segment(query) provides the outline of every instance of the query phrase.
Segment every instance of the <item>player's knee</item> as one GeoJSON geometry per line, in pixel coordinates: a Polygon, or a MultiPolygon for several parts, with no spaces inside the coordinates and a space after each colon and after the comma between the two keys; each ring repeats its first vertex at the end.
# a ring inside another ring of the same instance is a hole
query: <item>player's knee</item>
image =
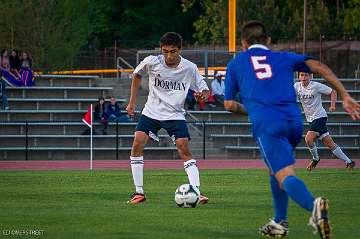
{"type": "Polygon", "coordinates": [[[277,181],[278,181],[281,188],[282,188],[282,185],[285,179],[289,176],[293,176],[295,175],[295,171],[293,166],[291,165],[289,166],[288,166],[282,169],[275,174],[275,177],[277,181]]]}
{"type": "Polygon", "coordinates": [[[316,136],[315,135],[315,138],[313,134],[307,134],[305,137],[305,141],[308,146],[312,146],[315,140],[316,136]]]}

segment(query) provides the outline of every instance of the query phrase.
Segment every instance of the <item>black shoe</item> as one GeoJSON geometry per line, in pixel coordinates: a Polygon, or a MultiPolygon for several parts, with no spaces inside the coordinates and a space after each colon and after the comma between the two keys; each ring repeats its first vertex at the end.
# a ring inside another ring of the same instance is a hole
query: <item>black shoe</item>
{"type": "Polygon", "coordinates": [[[320,159],[316,160],[317,159],[312,159],[310,163],[308,164],[306,168],[308,171],[312,171],[312,169],[316,168],[317,165],[320,161],[320,159]]]}
{"type": "Polygon", "coordinates": [[[351,170],[355,167],[356,163],[353,161],[349,162],[351,163],[346,163],[346,168],[350,170],[351,170]]]}

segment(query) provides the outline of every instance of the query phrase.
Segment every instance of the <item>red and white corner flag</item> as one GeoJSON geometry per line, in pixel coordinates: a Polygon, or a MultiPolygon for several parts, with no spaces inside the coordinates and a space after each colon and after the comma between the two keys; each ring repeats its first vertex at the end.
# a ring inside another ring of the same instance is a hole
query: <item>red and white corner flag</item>
{"type": "Polygon", "coordinates": [[[82,120],[86,125],[90,127],[90,170],[94,169],[93,168],[93,134],[93,128],[92,130],[93,122],[93,106],[92,103],[89,107],[87,112],[84,116],[82,120]]]}
{"type": "Polygon", "coordinates": [[[91,128],[92,128],[92,104],[88,107],[88,110],[86,114],[84,116],[82,120],[85,124],[91,128]]]}

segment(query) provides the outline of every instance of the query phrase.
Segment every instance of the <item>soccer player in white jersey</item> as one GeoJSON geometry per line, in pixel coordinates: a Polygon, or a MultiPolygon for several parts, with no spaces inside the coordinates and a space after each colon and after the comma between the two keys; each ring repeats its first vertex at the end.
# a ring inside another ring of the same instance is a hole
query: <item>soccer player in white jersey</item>
{"type": "Polygon", "coordinates": [[[316,167],[320,160],[315,142],[317,138],[330,149],[335,156],[345,162],[347,168],[351,169],[355,166],[355,162],[348,158],[338,145],[334,142],[328,131],[326,126],[327,118],[326,110],[322,107],[321,94],[330,95],[331,103],[329,110],[331,112],[335,111],[337,94],[335,90],[325,85],[318,82],[312,81],[308,73],[300,72],[299,75],[299,81],[294,84],[297,95],[303,107],[306,118],[310,125],[310,128],[305,137],[305,141],[312,156],[312,159],[306,169],[310,171],[316,167]]]}
{"type": "MultiPolygon", "coordinates": [[[[133,117],[136,104],[136,99],[141,79],[144,75],[149,77],[149,95],[141,116],[137,125],[130,158],[135,191],[128,203],[135,204],[145,201],[146,199],[143,187],[143,150],[145,145],[149,139],[159,141],[157,133],[161,128],[165,129],[173,140],[177,148],[179,155],[184,162],[184,168],[187,174],[190,184],[198,188],[200,187],[199,171],[190,151],[188,142],[190,138],[185,119],[185,115],[184,104],[189,88],[195,91],[196,98],[201,99],[207,98],[210,90],[200,74],[196,65],[188,60],[184,59],[180,54],[182,47],[182,39],[180,35],[174,32],[168,32],[161,37],[160,42],[161,55],[147,57],[134,69],[131,89],[131,93],[128,105],[126,109],[129,115],[133,117]]],[[[207,203],[208,198],[200,193],[200,204],[207,203]]]]}

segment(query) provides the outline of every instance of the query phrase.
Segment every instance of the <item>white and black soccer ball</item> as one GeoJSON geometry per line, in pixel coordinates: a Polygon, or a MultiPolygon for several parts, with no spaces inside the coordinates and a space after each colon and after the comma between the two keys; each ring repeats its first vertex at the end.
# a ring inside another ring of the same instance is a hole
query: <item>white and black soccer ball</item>
{"type": "Polygon", "coordinates": [[[183,184],[178,187],[175,192],[175,200],[176,204],[180,207],[189,208],[194,208],[199,202],[199,198],[200,194],[199,190],[195,187],[189,184],[183,184]]]}

